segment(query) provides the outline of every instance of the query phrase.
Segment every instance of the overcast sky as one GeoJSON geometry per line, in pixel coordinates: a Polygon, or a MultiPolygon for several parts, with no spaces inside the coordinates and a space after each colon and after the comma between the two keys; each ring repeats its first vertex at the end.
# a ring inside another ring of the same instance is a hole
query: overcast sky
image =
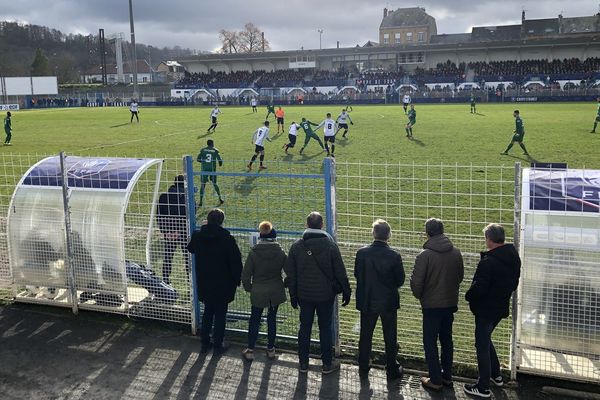
{"type": "MultiPolygon", "coordinates": [[[[351,0],[284,0],[280,1],[266,0],[133,0],[136,36],[138,42],[161,47],[177,45],[205,51],[213,51],[219,47],[218,34],[219,29],[241,29],[246,22],[252,22],[263,30],[273,50],[282,50],[319,47],[318,28],[324,28],[323,47],[334,47],[339,40],[342,47],[356,46],[369,40],[378,41],[378,28],[381,21],[384,7],[391,9],[402,7],[423,6],[437,21],[438,33],[459,33],[468,32],[472,26],[519,23],[522,8],[527,9],[527,18],[546,18],[555,17],[562,11],[564,16],[592,15],[598,12],[598,2],[593,0],[502,0],[419,0],[413,3],[394,1],[351,0]]],[[[120,32],[129,37],[128,0],[0,0],[0,18],[47,26],[58,29],[66,33],[97,33],[99,28],[104,28],[107,35],[120,32]]]]}

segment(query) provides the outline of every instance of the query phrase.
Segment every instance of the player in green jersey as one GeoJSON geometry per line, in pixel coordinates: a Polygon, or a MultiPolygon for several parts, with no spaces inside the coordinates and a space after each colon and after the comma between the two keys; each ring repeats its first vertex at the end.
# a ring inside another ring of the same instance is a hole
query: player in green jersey
{"type": "Polygon", "coordinates": [[[517,142],[523,150],[525,155],[529,155],[528,151],[523,143],[525,133],[524,128],[524,124],[520,116],[519,110],[515,110],[513,114],[515,121],[515,129],[513,137],[510,143],[506,149],[501,155],[508,155],[508,151],[511,149],[515,142],[517,142]]]}
{"type": "Polygon", "coordinates": [[[275,115],[275,106],[273,104],[269,103],[267,106],[267,114],[265,118],[265,120],[269,120],[268,119],[271,114],[275,115]]]}
{"type": "Polygon", "coordinates": [[[304,131],[306,135],[304,143],[302,148],[301,148],[299,153],[302,154],[304,150],[308,144],[311,138],[317,141],[323,150],[325,150],[324,144],[319,137],[313,130],[311,126],[318,126],[318,124],[312,122],[303,117],[301,122],[299,125],[304,131]]]}
{"type": "MultiPolygon", "coordinates": [[[[201,163],[201,171],[208,172],[216,172],[217,166],[217,161],[221,167],[223,162],[218,150],[214,146],[214,141],[210,139],[207,142],[207,147],[201,149],[199,155],[198,153],[197,161],[201,163]]],[[[198,205],[202,206],[206,183],[210,180],[219,198],[219,205],[222,205],[224,202],[221,196],[220,190],[217,184],[217,176],[213,175],[201,175],[200,201],[198,205]]]]}
{"type": "Polygon", "coordinates": [[[5,140],[4,145],[11,145],[10,140],[11,142],[12,132],[12,128],[11,115],[12,115],[10,111],[8,111],[4,120],[4,128],[6,136],[5,140]]]}
{"type": "Polygon", "coordinates": [[[596,128],[598,124],[600,121],[600,97],[598,97],[597,100],[598,101],[597,108],[597,113],[593,128],[590,132],[591,133],[596,133],[596,128]]]}
{"type": "Polygon", "coordinates": [[[474,114],[478,113],[476,111],[476,98],[474,94],[472,93],[471,92],[470,101],[470,113],[474,114]]]}
{"type": "Polygon", "coordinates": [[[410,138],[414,137],[413,136],[412,128],[416,123],[416,111],[413,104],[411,104],[410,109],[408,113],[408,117],[409,121],[407,124],[405,129],[407,134],[406,136],[410,138]]]}

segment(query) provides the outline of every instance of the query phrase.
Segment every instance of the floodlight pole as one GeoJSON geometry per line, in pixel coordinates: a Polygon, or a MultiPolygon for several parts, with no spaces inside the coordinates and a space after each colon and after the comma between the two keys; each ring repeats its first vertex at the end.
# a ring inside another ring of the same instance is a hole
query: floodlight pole
{"type": "Polygon", "coordinates": [[[137,99],[138,93],[138,88],[137,65],[137,60],[136,47],[134,26],[133,11],[132,0],[129,0],[129,13],[131,36],[131,42],[133,50],[133,61],[129,60],[132,64],[133,80],[133,98],[137,99]]]}
{"type": "Polygon", "coordinates": [[[322,35],[324,31],[324,29],[320,28],[319,30],[318,28],[319,36],[319,48],[321,51],[322,47],[322,35]]]}

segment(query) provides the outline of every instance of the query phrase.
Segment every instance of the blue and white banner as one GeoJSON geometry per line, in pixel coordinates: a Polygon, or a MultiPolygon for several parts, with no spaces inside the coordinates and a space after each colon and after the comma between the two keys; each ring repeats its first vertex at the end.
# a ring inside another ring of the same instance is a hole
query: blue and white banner
{"type": "Polygon", "coordinates": [[[529,210],[536,210],[574,212],[600,213],[600,171],[596,170],[538,170],[532,169],[529,173],[529,210]]]}
{"type": "MultiPolygon", "coordinates": [[[[72,188],[88,188],[103,189],[126,190],[137,172],[151,160],[145,159],[119,158],[95,158],[68,156],[65,159],[65,166],[67,170],[68,186],[72,188]]],[[[42,160],[31,169],[23,181],[22,185],[42,186],[61,187],[63,180],[60,165],[60,158],[56,156],[42,160]]]]}
{"type": "Polygon", "coordinates": [[[19,104],[0,104],[0,111],[18,111],[19,109],[19,104]]]}

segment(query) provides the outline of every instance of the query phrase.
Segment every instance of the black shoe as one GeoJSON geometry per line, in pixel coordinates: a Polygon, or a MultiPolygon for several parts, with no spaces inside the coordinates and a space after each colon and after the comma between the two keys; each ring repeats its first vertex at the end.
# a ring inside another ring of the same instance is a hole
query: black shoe
{"type": "Polygon", "coordinates": [[[402,377],[403,373],[403,368],[402,366],[398,366],[397,368],[392,370],[386,371],[386,376],[388,381],[399,379],[402,377]]]}
{"type": "Polygon", "coordinates": [[[213,351],[213,355],[221,355],[225,353],[229,348],[229,344],[225,343],[222,343],[222,344],[218,346],[216,345],[214,346],[213,351]]]}
{"type": "Polygon", "coordinates": [[[332,364],[323,365],[322,369],[322,373],[323,375],[327,375],[339,370],[341,365],[339,361],[338,360],[334,360],[330,363],[332,364]]]}
{"type": "Polygon", "coordinates": [[[477,384],[465,384],[463,388],[465,393],[466,393],[473,396],[483,398],[489,398],[491,397],[491,393],[489,389],[485,390],[482,390],[478,388],[477,384]]]}
{"type": "Polygon", "coordinates": [[[220,205],[224,204],[224,200],[220,199],[219,200],[218,206],[222,206],[220,205]]]}
{"type": "Polygon", "coordinates": [[[494,378],[490,378],[490,382],[493,384],[497,387],[502,387],[504,384],[503,378],[500,374],[500,376],[494,378]]]}
{"type": "Polygon", "coordinates": [[[302,373],[307,373],[309,368],[309,364],[307,363],[300,363],[299,366],[299,372],[302,373]]]}

